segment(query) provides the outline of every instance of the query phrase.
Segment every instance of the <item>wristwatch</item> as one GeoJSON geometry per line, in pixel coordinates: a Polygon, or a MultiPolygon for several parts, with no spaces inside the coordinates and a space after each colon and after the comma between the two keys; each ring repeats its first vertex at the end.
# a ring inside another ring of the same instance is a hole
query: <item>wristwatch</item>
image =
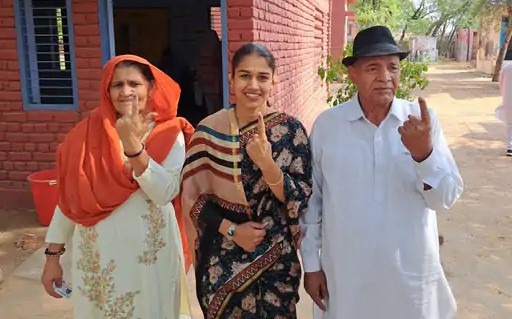
{"type": "Polygon", "coordinates": [[[236,224],[232,223],[231,224],[228,229],[226,233],[228,235],[226,236],[228,240],[233,240],[233,237],[235,233],[236,224]]]}

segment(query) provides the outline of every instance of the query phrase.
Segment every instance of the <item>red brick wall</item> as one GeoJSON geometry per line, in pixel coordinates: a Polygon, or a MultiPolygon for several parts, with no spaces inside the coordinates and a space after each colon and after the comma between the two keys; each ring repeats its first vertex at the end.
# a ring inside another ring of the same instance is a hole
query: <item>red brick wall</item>
{"type": "Polygon", "coordinates": [[[228,33],[230,60],[234,52],[244,43],[251,41],[259,42],[267,46],[276,57],[278,66],[277,73],[277,83],[271,101],[273,106],[300,118],[309,130],[319,112],[325,108],[326,102],[327,89],[322,83],[317,72],[318,68],[325,60],[330,50],[330,12],[331,0],[228,0],[228,33]]]}
{"type": "Polygon", "coordinates": [[[210,13],[211,24],[211,28],[216,31],[219,38],[220,39],[222,39],[222,17],[221,8],[219,7],[212,7],[210,13]]]}
{"type": "Polygon", "coordinates": [[[33,206],[27,180],[29,174],[36,171],[53,167],[55,162],[55,151],[58,143],[80,118],[85,116],[88,110],[97,105],[99,93],[99,81],[102,67],[97,8],[96,0],[73,0],[72,5],[73,12],[75,51],[78,85],[78,94],[80,111],[24,111],[22,105],[21,86],[17,50],[17,39],[14,19],[13,0],[0,0],[0,84],[0,206],[19,207],[26,207],[33,206]]]}

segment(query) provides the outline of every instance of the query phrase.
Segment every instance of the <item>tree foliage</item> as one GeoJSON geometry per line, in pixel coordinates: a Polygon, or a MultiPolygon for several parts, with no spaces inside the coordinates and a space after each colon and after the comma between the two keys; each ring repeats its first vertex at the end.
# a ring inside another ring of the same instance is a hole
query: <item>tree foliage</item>
{"type": "MultiPolygon", "coordinates": [[[[357,89],[348,76],[347,68],[341,63],[342,59],[336,60],[329,56],[326,68],[321,66],[318,70],[319,77],[331,86],[333,84],[338,84],[339,88],[334,92],[330,92],[327,101],[330,105],[336,105],[349,100],[355,95],[357,89]]],[[[412,92],[416,89],[423,90],[428,86],[429,82],[426,76],[428,69],[427,63],[413,62],[405,59],[400,62],[401,74],[400,82],[396,97],[411,100],[412,98],[412,92]]],[[[348,45],[344,51],[343,58],[352,54],[352,46],[348,45]]]]}

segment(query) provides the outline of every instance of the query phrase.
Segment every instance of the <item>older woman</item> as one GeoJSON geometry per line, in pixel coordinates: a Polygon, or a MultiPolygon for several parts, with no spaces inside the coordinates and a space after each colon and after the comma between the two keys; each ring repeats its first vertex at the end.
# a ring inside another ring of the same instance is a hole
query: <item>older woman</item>
{"type": "Polygon", "coordinates": [[[100,106],[72,130],[58,149],[59,191],[59,203],[45,239],[49,244],[46,251],[47,259],[41,281],[49,295],[59,297],[52,285],[61,286],[63,279],[59,256],[65,253],[64,244],[73,237],[72,275],[74,318],[190,318],[184,283],[183,249],[178,225],[179,207],[170,202],[178,195],[180,186],[180,173],[185,157],[185,146],[194,131],[186,120],[176,117],[180,88],[171,78],[142,58],[130,54],[113,58],[107,63],[102,76],[100,106]]]}

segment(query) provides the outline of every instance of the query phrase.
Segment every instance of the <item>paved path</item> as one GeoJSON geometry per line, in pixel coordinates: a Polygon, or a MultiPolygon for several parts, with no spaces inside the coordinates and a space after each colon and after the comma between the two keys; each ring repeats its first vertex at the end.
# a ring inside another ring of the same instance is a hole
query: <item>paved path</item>
{"type": "MultiPolygon", "coordinates": [[[[465,193],[462,199],[451,212],[439,212],[440,229],[446,239],[442,249],[443,263],[459,303],[459,319],[512,319],[512,158],[504,158],[504,125],[494,119],[494,110],[499,101],[498,85],[463,65],[452,64],[432,66],[430,73],[431,85],[423,95],[438,114],[465,181],[465,193]]],[[[18,319],[47,318],[71,318],[69,301],[55,300],[45,295],[38,282],[43,258],[40,250],[21,265],[2,285],[0,292],[0,318],[18,319]]],[[[311,303],[305,296],[300,303],[300,319],[311,319],[311,303]]],[[[188,278],[191,284],[194,278],[188,278]]]]}

